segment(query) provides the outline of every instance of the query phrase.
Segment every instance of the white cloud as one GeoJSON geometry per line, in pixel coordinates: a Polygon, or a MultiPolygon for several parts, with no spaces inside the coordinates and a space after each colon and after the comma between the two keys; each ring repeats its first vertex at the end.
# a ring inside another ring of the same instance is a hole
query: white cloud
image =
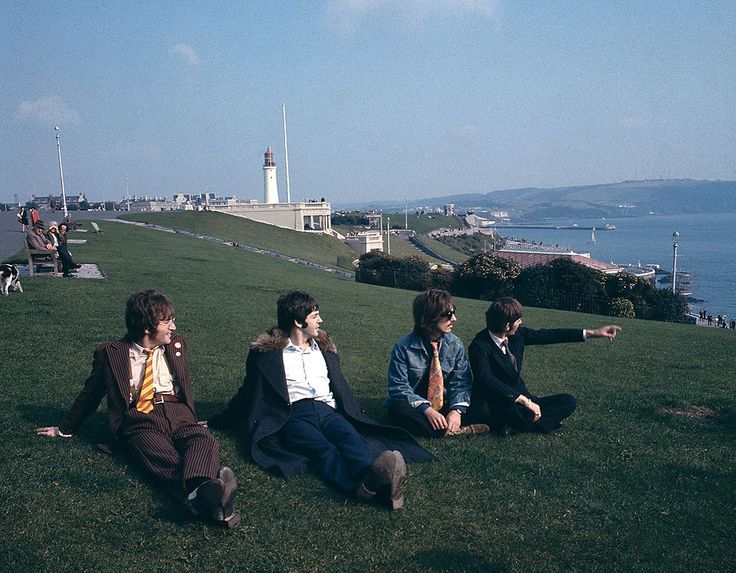
{"type": "Polygon", "coordinates": [[[177,43],[171,48],[171,52],[173,55],[181,57],[186,63],[192,66],[196,66],[200,63],[200,59],[198,55],[195,51],[190,45],[182,43],[177,43]]]}
{"type": "Polygon", "coordinates": [[[327,0],[324,11],[324,19],[329,27],[341,33],[352,33],[368,20],[378,18],[387,18],[406,27],[414,28],[431,19],[441,19],[454,16],[477,15],[492,20],[497,20],[499,9],[499,0],[340,0],[327,0]]]}
{"type": "Polygon", "coordinates": [[[48,96],[32,101],[23,101],[18,107],[14,116],[17,121],[34,121],[43,124],[70,123],[74,123],[78,122],[80,118],[77,110],[69,108],[64,104],[59,96],[48,96]]]}

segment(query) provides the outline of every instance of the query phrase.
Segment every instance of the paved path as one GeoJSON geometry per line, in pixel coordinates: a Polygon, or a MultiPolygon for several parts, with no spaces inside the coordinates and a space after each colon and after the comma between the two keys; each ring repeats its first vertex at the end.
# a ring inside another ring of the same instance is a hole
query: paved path
{"type": "MultiPolygon", "coordinates": [[[[20,251],[23,247],[24,234],[21,230],[21,226],[17,221],[15,212],[0,212],[0,261],[3,261],[9,257],[20,251]]],[[[115,218],[116,212],[89,211],[87,212],[72,212],[72,216],[74,220],[82,222],[90,219],[101,220],[115,218]]],[[[41,211],[41,218],[46,223],[52,220],[59,222],[63,221],[63,215],[62,211],[50,212],[41,211]]]]}

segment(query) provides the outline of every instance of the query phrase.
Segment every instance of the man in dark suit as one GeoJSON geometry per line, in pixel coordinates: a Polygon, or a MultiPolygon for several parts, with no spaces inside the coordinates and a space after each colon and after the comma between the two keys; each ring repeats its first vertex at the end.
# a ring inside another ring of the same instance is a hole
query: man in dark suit
{"type": "Polygon", "coordinates": [[[144,290],[135,293],[128,299],[125,316],[127,334],[123,339],[98,345],[94,354],[93,366],[81,392],[59,426],[37,428],[37,434],[49,437],[70,437],[86,417],[97,409],[103,397],[107,395],[108,417],[113,434],[130,458],[158,481],[196,515],[210,518],[229,527],[237,526],[241,515],[233,508],[237,482],[232,470],[219,464],[219,447],[217,441],[197,419],[190,386],[186,358],[186,341],[176,333],[173,307],[168,297],[154,290],[144,290]]]}
{"type": "Polygon", "coordinates": [[[571,415],[576,407],[575,397],[568,394],[559,394],[543,397],[536,396],[529,392],[521,376],[525,345],[530,345],[569,342],[581,342],[589,338],[603,337],[612,340],[622,328],[613,324],[596,329],[547,329],[535,330],[522,327],[522,305],[511,297],[502,297],[493,302],[486,313],[487,328],[477,334],[469,347],[470,364],[473,374],[473,380],[469,418],[489,424],[498,435],[508,435],[520,432],[537,432],[548,433],[560,426],[562,421],[571,415]]]}
{"type": "Polygon", "coordinates": [[[316,300],[306,292],[294,291],[281,296],[277,303],[278,326],[260,335],[252,345],[247,358],[245,380],[224,411],[208,420],[211,428],[234,428],[242,431],[253,461],[265,470],[273,470],[286,477],[305,472],[309,464],[329,484],[346,494],[365,500],[384,498],[394,510],[404,506],[402,483],[406,474],[406,462],[431,460],[432,456],[404,430],[379,424],[365,415],[342,373],[334,344],[320,328],[322,321],[316,300]]]}

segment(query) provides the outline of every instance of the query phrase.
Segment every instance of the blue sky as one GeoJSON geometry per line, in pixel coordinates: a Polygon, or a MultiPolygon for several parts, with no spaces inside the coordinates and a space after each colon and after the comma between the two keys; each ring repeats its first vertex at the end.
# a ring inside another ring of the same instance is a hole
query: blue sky
{"type": "Polygon", "coordinates": [[[285,199],[281,104],[287,104],[292,199],[325,197],[335,205],[382,199],[405,199],[530,186],[546,187],[653,178],[736,179],[736,2],[433,0],[323,0],[280,2],[264,0],[233,2],[123,2],[5,2],[0,16],[0,202],[60,192],[54,126],[60,125],[67,194],[85,193],[91,200],[121,198],[127,175],[131,194],[169,196],[181,191],[261,199],[263,151],[270,145],[276,150],[280,195],[285,199]]]}

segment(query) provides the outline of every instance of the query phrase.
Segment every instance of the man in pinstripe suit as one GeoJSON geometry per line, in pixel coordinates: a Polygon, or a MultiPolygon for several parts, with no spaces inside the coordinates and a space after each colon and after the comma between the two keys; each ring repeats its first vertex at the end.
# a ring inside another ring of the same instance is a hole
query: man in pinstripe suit
{"type": "Polygon", "coordinates": [[[235,527],[241,519],[233,504],[237,482],[232,470],[219,464],[219,445],[206,427],[197,421],[188,374],[186,359],[186,341],[176,333],[173,307],[167,296],[152,289],[135,292],[128,300],[125,315],[127,334],[123,339],[98,345],[94,354],[92,371],[60,426],[38,428],[36,434],[51,437],[70,437],[86,417],[97,409],[103,397],[107,396],[108,416],[113,435],[121,444],[129,457],[157,480],[196,515],[211,518],[229,527],[235,527]]]}

